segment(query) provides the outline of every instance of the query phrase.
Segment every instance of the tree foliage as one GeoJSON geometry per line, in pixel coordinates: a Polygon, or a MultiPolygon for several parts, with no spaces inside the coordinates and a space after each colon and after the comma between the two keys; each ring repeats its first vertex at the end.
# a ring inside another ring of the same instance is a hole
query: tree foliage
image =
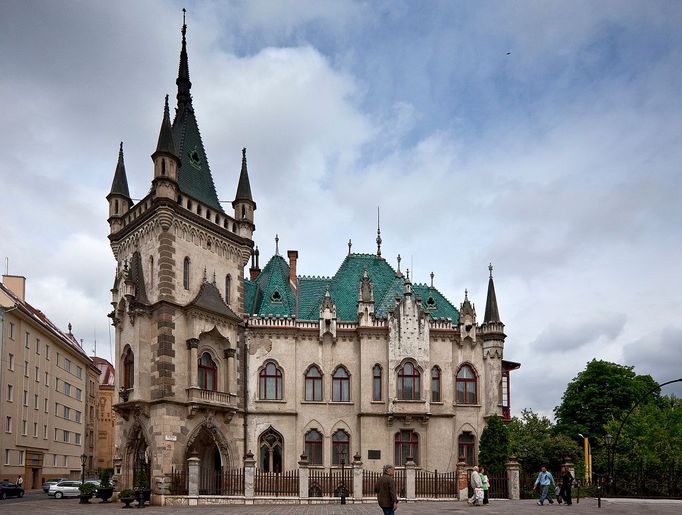
{"type": "Polygon", "coordinates": [[[509,437],[507,428],[501,417],[494,416],[487,419],[487,424],[482,433],[479,444],[479,463],[483,465],[490,471],[494,473],[500,473],[504,471],[509,458],[509,437]]]}
{"type": "MultiPolygon", "coordinates": [[[[637,375],[631,367],[596,359],[589,362],[584,370],[577,375],[567,386],[559,406],[555,410],[557,432],[575,439],[579,433],[591,438],[603,437],[605,424],[615,418],[619,418],[649,391],[656,389],[657,384],[650,375],[637,375]]],[[[656,402],[659,392],[655,391],[650,402],[656,402]]]]}

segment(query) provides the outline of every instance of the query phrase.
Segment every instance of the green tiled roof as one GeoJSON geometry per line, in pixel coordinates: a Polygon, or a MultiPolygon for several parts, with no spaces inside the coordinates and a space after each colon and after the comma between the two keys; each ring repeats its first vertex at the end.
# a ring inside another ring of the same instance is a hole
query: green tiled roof
{"type": "MultiPolygon", "coordinates": [[[[274,256],[266,266],[256,281],[245,280],[245,308],[248,314],[296,315],[301,320],[318,320],[320,308],[327,286],[336,305],[338,319],[344,321],[356,321],[359,286],[363,274],[366,269],[371,282],[375,303],[375,316],[386,317],[389,309],[394,305],[396,295],[402,296],[404,291],[404,277],[396,275],[395,270],[383,259],[371,254],[351,254],[346,257],[333,277],[298,277],[298,314],[295,309],[296,302],[288,280],[289,268],[285,260],[280,256],[274,256]],[[276,288],[283,297],[282,303],[273,303],[271,299],[276,288]]],[[[421,297],[424,308],[434,318],[451,318],[454,325],[460,320],[458,311],[437,289],[426,285],[419,284],[413,286],[413,293],[421,297]]]]}

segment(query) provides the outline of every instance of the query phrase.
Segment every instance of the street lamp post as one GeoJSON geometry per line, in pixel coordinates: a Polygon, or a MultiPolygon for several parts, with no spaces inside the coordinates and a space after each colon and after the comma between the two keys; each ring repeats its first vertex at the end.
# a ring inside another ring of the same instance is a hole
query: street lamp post
{"type": "Polygon", "coordinates": [[[610,433],[608,433],[604,436],[607,449],[607,486],[610,494],[613,496],[612,487],[614,480],[613,448],[612,447],[613,439],[610,433]]]}
{"type": "Polygon", "coordinates": [[[85,478],[85,465],[87,460],[87,456],[86,454],[82,454],[80,457],[81,465],[82,465],[82,469],[81,484],[84,484],[85,478]]]}

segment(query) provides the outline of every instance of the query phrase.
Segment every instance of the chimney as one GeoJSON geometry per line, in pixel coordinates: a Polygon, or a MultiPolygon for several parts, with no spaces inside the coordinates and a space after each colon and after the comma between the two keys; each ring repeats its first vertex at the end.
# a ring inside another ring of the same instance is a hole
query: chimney
{"type": "Polygon", "coordinates": [[[287,253],[289,260],[289,265],[290,271],[289,278],[290,282],[296,290],[298,286],[297,279],[297,267],[298,251],[294,250],[289,250],[287,253]]]}
{"type": "Polygon", "coordinates": [[[11,291],[18,299],[25,303],[25,288],[26,278],[22,276],[6,275],[2,275],[2,281],[5,287],[11,291]]]}
{"type": "Polygon", "coordinates": [[[250,280],[253,281],[257,279],[261,271],[259,267],[259,251],[257,245],[252,253],[252,265],[249,271],[250,275],[250,280]]]}

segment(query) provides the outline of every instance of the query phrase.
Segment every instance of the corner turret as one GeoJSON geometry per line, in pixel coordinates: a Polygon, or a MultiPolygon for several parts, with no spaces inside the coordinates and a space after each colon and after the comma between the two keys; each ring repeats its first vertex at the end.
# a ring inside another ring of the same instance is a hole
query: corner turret
{"type": "Polygon", "coordinates": [[[254,213],[257,204],[253,201],[248,173],[246,155],[246,148],[242,148],[242,162],[239,180],[235,198],[232,204],[234,211],[234,217],[238,224],[240,236],[251,239],[252,235],[255,230],[254,219],[254,213]]]}
{"type": "Polygon", "coordinates": [[[493,268],[491,263],[488,268],[490,272],[484,321],[480,328],[480,336],[483,341],[483,353],[486,381],[485,402],[484,406],[485,416],[501,415],[502,403],[499,386],[502,380],[502,363],[505,338],[504,325],[500,320],[492,273],[493,268]]]}
{"type": "Polygon", "coordinates": [[[123,226],[122,218],[129,210],[132,207],[133,203],[130,197],[124,162],[123,151],[123,143],[120,144],[118,160],[110,192],[106,198],[109,203],[109,216],[108,220],[110,227],[110,235],[118,232],[123,226]]]}

